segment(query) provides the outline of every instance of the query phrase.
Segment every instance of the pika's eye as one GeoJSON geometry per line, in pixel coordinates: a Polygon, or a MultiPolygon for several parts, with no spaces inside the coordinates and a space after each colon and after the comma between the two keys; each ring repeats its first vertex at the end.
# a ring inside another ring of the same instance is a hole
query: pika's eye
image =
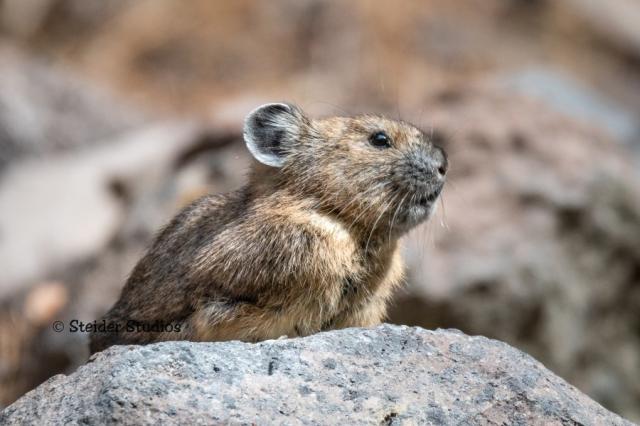
{"type": "Polygon", "coordinates": [[[391,145],[391,140],[389,136],[384,132],[380,131],[372,134],[369,139],[370,144],[378,148],[389,148],[391,145]]]}

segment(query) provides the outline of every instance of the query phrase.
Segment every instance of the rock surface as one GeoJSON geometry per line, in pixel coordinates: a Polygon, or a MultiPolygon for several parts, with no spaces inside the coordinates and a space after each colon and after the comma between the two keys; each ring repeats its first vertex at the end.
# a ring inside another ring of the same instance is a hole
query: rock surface
{"type": "Polygon", "coordinates": [[[300,339],[284,339],[253,344],[237,342],[213,343],[170,342],[141,347],[135,346],[113,347],[97,356],[71,376],[57,375],[0,413],[1,424],[101,424],[105,423],[152,424],[269,423],[346,424],[537,424],[626,425],[630,423],[609,412],[525,354],[500,342],[447,330],[429,331],[419,328],[384,325],[374,329],[350,329],[323,333],[300,339]]]}

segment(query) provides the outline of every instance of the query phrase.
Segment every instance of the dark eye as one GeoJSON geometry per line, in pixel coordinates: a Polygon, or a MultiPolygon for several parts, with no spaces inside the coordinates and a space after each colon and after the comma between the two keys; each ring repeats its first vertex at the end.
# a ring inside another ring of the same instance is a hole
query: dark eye
{"type": "Polygon", "coordinates": [[[389,136],[384,132],[380,131],[374,133],[370,136],[369,141],[374,147],[381,148],[387,148],[391,146],[391,140],[389,136]]]}

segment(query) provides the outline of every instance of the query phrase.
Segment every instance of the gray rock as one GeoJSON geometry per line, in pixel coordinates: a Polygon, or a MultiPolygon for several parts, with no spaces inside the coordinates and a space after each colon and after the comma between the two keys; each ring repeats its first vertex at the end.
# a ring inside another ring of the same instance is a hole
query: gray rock
{"type": "Polygon", "coordinates": [[[30,159],[11,164],[0,182],[0,205],[10,207],[0,210],[0,267],[3,271],[3,284],[0,288],[0,299],[27,284],[43,277],[51,271],[97,254],[114,235],[122,220],[122,207],[113,188],[126,183],[127,188],[148,180],[159,180],[167,174],[179,154],[194,144],[201,129],[190,121],[152,125],[126,134],[104,145],[45,159],[30,159]]]}
{"type": "Polygon", "coordinates": [[[20,399],[0,414],[1,424],[96,424],[113,423],[140,424],[202,424],[223,423],[246,424],[535,424],[628,425],[632,424],[606,410],[527,355],[503,343],[482,337],[470,337],[454,330],[429,331],[419,328],[385,325],[373,329],[349,329],[318,334],[307,338],[274,340],[255,344],[236,342],[214,343],[169,342],[145,346],[118,346],[98,354],[72,375],[54,377],[20,399]]]}
{"type": "Polygon", "coordinates": [[[20,53],[0,42],[0,176],[7,166],[20,159],[35,157],[46,157],[51,154],[104,143],[116,137],[145,125],[149,120],[144,114],[118,99],[103,88],[97,87],[69,70],[46,63],[20,53]]]}
{"type": "Polygon", "coordinates": [[[575,79],[556,70],[543,67],[537,67],[509,73],[500,77],[497,82],[507,88],[531,97],[545,101],[548,105],[563,114],[604,129],[616,139],[633,147],[640,132],[640,128],[634,114],[612,100],[594,91],[580,85],[575,79]]]}

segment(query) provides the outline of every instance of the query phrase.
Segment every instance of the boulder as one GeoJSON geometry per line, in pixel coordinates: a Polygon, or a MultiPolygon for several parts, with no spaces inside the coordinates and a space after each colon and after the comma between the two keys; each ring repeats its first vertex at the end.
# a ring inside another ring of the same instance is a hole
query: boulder
{"type": "Polygon", "coordinates": [[[620,417],[606,410],[527,355],[501,342],[481,337],[471,337],[454,330],[431,331],[403,326],[383,325],[373,329],[348,329],[317,334],[306,338],[282,339],[252,344],[234,341],[215,343],[167,342],[145,346],[116,346],[96,355],[70,376],[57,375],[24,396],[0,414],[0,423],[5,424],[191,424],[231,423],[238,424],[528,424],[632,425],[620,417]]]}

